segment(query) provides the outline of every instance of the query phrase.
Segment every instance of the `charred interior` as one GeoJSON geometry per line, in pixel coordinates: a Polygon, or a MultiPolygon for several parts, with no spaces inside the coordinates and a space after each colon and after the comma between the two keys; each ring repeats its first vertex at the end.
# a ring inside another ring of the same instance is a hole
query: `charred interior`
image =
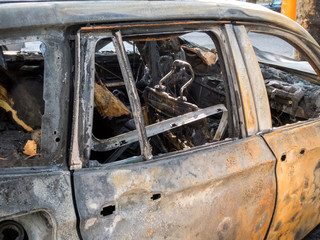
{"type": "MultiPolygon", "coordinates": [[[[233,137],[230,132],[230,110],[225,68],[218,42],[214,35],[203,32],[196,32],[145,38],[125,38],[123,42],[137,92],[149,143],[152,149],[152,156],[187,149],[233,137]],[[201,38],[202,45],[196,41],[201,38]]],[[[38,51],[10,51],[6,46],[2,46],[0,61],[0,157],[1,162],[12,159],[20,160],[39,159],[41,147],[41,120],[44,110],[43,92],[44,60],[39,47],[38,51]]],[[[97,160],[101,163],[108,163],[140,155],[141,151],[137,135],[136,125],[122,71],[123,66],[119,63],[119,57],[111,39],[105,38],[96,43],[95,56],[94,111],[92,132],[96,141],[92,147],[90,159],[97,160]]],[[[309,82],[309,78],[305,79],[303,74],[299,74],[271,64],[259,63],[266,85],[274,127],[320,116],[320,86],[309,82]]]]}
{"type": "MultiPolygon", "coordinates": [[[[148,126],[172,119],[179,121],[178,117],[193,112],[219,105],[231,108],[227,104],[228,93],[225,88],[227,83],[225,77],[223,61],[219,52],[218,41],[205,33],[198,32],[195,39],[192,33],[160,39],[146,40],[130,40],[124,41],[135,83],[139,96],[145,125],[148,126]],[[197,43],[196,38],[209,39],[204,46],[197,43]]],[[[104,39],[97,43],[95,62],[96,73],[95,80],[95,107],[93,133],[96,138],[118,140],[113,148],[103,147],[97,148],[91,152],[91,159],[97,160],[101,163],[107,163],[139,155],[140,150],[138,141],[127,143],[124,133],[135,131],[135,123],[132,117],[130,104],[115,51],[111,46],[111,40],[104,39]],[[108,106],[101,101],[103,95],[113,103],[108,106]]],[[[267,89],[274,127],[319,116],[319,86],[310,83],[288,71],[277,69],[265,64],[260,64],[267,89]]],[[[154,134],[148,138],[154,155],[187,149],[232,137],[227,128],[227,119],[223,119],[222,113],[208,115],[200,120],[189,123],[182,122],[181,126],[174,129],[164,129],[158,134],[154,134]]],[[[112,140],[104,143],[114,143],[112,140]]]]}
{"type": "Polygon", "coordinates": [[[265,82],[272,115],[272,122],[274,127],[282,126],[283,125],[318,117],[320,114],[320,85],[313,84],[296,75],[261,63],[260,66],[265,82]]]}
{"type": "MultiPolygon", "coordinates": [[[[224,87],[225,76],[223,72],[223,63],[219,56],[215,45],[211,38],[205,33],[197,33],[199,37],[208,39],[208,46],[201,46],[192,41],[192,35],[188,34],[156,40],[128,40],[124,43],[140,100],[143,117],[152,150],[152,155],[156,155],[190,148],[217,141],[228,137],[227,124],[227,117],[222,118],[223,112],[227,112],[226,107],[226,95],[224,87]],[[169,128],[164,125],[171,120],[169,128]],[[191,112],[196,112],[191,121],[191,112]],[[162,122],[162,126],[155,125],[162,122]]],[[[131,107],[115,51],[110,41],[104,39],[97,43],[95,58],[95,104],[93,130],[93,135],[99,139],[111,138],[135,130],[136,126],[131,111],[131,107]]],[[[119,141],[120,147],[107,151],[91,151],[91,159],[97,160],[101,163],[107,163],[131,157],[140,155],[139,142],[128,143],[119,141]]]]}
{"type": "Polygon", "coordinates": [[[272,117],[272,123],[273,127],[278,127],[283,125],[318,117],[320,116],[320,86],[315,83],[319,82],[319,78],[316,73],[307,60],[307,56],[296,46],[292,43],[280,38],[280,37],[264,33],[249,33],[249,36],[256,35],[256,37],[272,40],[272,37],[281,46],[287,49],[290,49],[279,54],[273,51],[272,41],[269,43],[260,44],[256,41],[252,41],[256,55],[260,64],[260,68],[264,79],[269,101],[272,117]]]}
{"type": "Polygon", "coordinates": [[[13,161],[18,160],[22,163],[18,166],[24,166],[23,162],[28,161],[30,157],[34,160],[40,157],[41,127],[42,117],[44,109],[43,92],[43,78],[44,64],[43,57],[40,51],[29,52],[23,51],[9,51],[6,45],[1,47],[0,86],[0,153],[1,163],[5,164],[6,161],[13,161]]]}

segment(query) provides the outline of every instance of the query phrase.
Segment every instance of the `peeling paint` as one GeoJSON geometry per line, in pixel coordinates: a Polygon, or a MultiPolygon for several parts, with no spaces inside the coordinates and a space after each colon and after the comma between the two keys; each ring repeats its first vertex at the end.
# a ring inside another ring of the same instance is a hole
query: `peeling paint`
{"type": "Polygon", "coordinates": [[[281,239],[301,239],[316,226],[320,223],[320,212],[314,210],[320,208],[320,202],[314,200],[320,198],[320,171],[318,167],[319,163],[320,149],[320,131],[318,129],[319,123],[310,123],[298,126],[294,128],[287,128],[280,129],[268,134],[265,134],[264,137],[277,157],[277,165],[276,170],[278,186],[278,194],[275,212],[268,236],[268,239],[276,238],[276,236],[281,236],[281,239]],[[285,151],[287,154],[286,161],[281,161],[281,157],[285,151]],[[304,149],[304,154],[301,154],[301,149],[304,149]]]}

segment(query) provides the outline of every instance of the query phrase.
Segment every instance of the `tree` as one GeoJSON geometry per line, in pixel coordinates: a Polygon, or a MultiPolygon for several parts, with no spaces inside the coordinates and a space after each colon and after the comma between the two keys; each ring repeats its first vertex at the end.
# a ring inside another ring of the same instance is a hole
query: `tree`
{"type": "Polygon", "coordinates": [[[314,38],[320,45],[320,1],[318,0],[298,0],[297,5],[297,22],[303,26],[314,38]]]}

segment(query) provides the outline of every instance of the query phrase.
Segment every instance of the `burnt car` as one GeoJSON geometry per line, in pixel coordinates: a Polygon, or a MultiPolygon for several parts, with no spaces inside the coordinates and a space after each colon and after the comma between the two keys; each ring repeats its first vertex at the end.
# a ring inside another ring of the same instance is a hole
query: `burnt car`
{"type": "Polygon", "coordinates": [[[29,2],[0,4],[0,73],[0,238],[37,239],[272,239],[301,239],[320,223],[320,93],[320,46],[301,26],[287,18],[257,5],[235,2],[203,1],[81,1],[29,2]],[[252,44],[251,34],[277,37],[291,46],[296,57],[285,57],[252,44]]]}

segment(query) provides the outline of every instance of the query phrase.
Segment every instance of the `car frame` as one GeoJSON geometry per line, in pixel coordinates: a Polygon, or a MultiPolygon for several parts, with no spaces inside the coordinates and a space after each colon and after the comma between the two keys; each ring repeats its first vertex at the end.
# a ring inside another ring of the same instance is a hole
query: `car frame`
{"type": "Polygon", "coordinates": [[[0,45],[25,41],[41,41],[45,44],[44,63],[44,93],[45,109],[42,117],[41,140],[41,158],[22,162],[16,159],[0,160],[0,222],[1,229],[12,228],[31,239],[155,239],[170,238],[205,239],[290,238],[301,239],[320,223],[319,201],[320,173],[319,163],[320,147],[320,117],[311,118],[305,121],[273,128],[267,92],[258,62],[247,33],[252,31],[274,35],[285,39],[302,51],[318,76],[313,78],[313,83],[319,86],[320,64],[320,46],[301,26],[287,18],[262,7],[251,4],[215,1],[87,1],[51,2],[24,2],[0,4],[0,45]],[[146,127],[142,115],[142,111],[127,55],[123,43],[124,39],[151,38],[165,33],[169,35],[186,33],[192,31],[211,32],[223,61],[225,82],[228,86],[229,103],[215,109],[227,118],[229,138],[185,150],[153,156],[148,139],[156,126],[146,127]],[[128,135],[107,141],[99,141],[92,135],[94,99],[94,66],[95,47],[98,41],[105,38],[112,39],[131,104],[133,117],[136,128],[131,141],[140,143],[141,155],[123,160],[105,164],[90,159],[91,150],[107,149],[109,145],[128,144],[128,135]]]}

